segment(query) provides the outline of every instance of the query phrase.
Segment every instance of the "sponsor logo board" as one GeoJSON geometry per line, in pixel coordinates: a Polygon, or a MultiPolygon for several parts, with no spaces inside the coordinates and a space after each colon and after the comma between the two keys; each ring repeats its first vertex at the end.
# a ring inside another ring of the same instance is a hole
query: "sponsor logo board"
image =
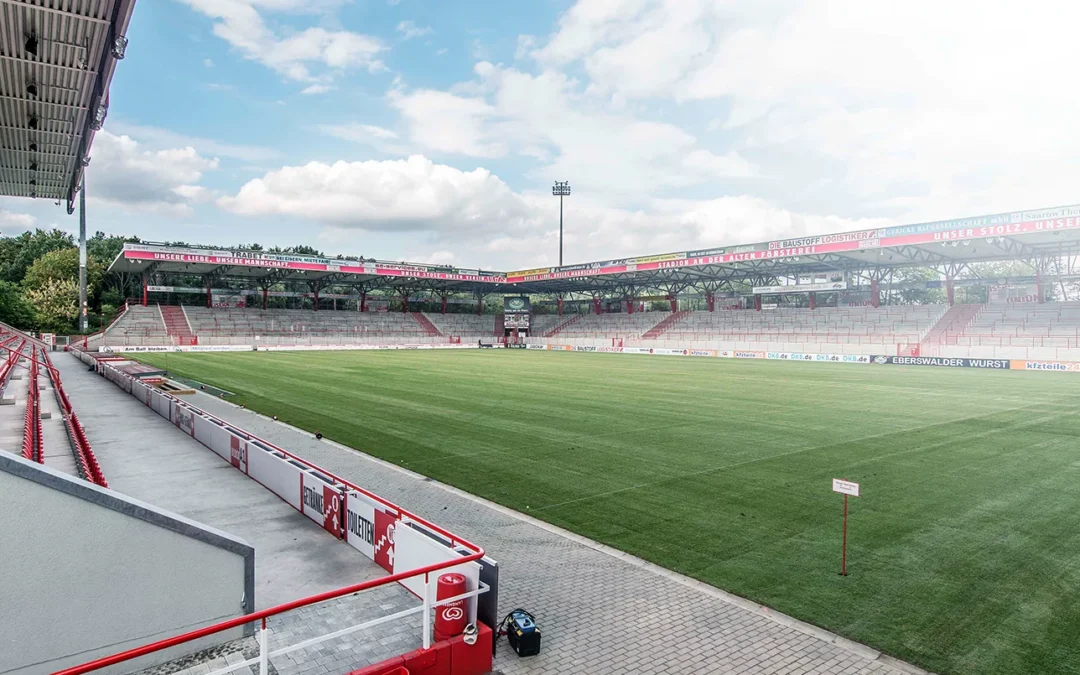
{"type": "Polygon", "coordinates": [[[1043,360],[1012,360],[1010,364],[1011,369],[1016,370],[1050,371],[1080,373],[1080,362],[1049,361],[1043,360]]]}
{"type": "Polygon", "coordinates": [[[235,468],[247,473],[247,456],[248,450],[247,445],[247,441],[239,438],[235,435],[229,434],[230,442],[230,461],[235,468]]]}
{"type": "Polygon", "coordinates": [[[880,365],[898,365],[964,368],[997,369],[1009,369],[1011,365],[1010,359],[983,359],[961,358],[927,357],[903,356],[885,356],[879,355],[871,357],[874,363],[880,365]]]}

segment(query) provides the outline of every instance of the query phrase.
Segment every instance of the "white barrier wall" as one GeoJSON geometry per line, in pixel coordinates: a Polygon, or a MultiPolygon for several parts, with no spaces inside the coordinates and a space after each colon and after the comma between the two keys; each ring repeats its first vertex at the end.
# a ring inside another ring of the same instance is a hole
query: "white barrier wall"
{"type": "MultiPolygon", "coordinates": [[[[88,363],[96,363],[100,373],[222,458],[265,487],[337,538],[342,539],[388,572],[395,574],[467,556],[469,552],[424,524],[409,518],[404,521],[402,510],[335,478],[319,468],[202,410],[119,371],[113,364],[125,361],[98,361],[85,354],[76,352],[77,357],[88,363]]],[[[479,589],[480,565],[471,561],[437,573],[457,572],[466,576],[468,591],[479,589]]],[[[402,580],[400,585],[421,597],[424,577],[402,580]]],[[[497,596],[492,592],[480,597],[493,604],[488,616],[494,616],[497,596]]],[[[467,604],[470,620],[476,620],[477,604],[473,597],[467,604]]]]}

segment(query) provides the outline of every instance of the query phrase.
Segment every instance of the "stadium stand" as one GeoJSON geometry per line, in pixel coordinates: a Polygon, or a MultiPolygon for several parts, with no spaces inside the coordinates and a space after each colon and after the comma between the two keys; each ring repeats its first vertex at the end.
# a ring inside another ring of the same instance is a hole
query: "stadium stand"
{"type": "Polygon", "coordinates": [[[186,307],[188,319],[200,345],[252,344],[255,339],[261,344],[393,344],[397,343],[426,344],[447,342],[448,338],[430,334],[426,327],[409,314],[385,312],[365,312],[290,310],[265,310],[234,308],[218,309],[186,307]]]}
{"type": "MultiPolygon", "coordinates": [[[[528,342],[604,347],[609,346],[831,353],[856,355],[912,353],[953,358],[984,358],[1080,360],[1080,302],[1002,303],[986,305],[900,305],[873,307],[782,308],[762,311],[734,310],[555,315],[534,315],[528,342]]],[[[96,341],[106,345],[317,345],[442,344],[488,338],[500,334],[501,315],[290,310],[148,306],[131,305],[96,341]]]]}
{"type": "Polygon", "coordinates": [[[161,311],[158,306],[141,306],[132,304],[128,309],[116,322],[105,331],[104,338],[107,343],[149,345],[163,345],[172,344],[161,311]]]}
{"type": "Polygon", "coordinates": [[[671,315],[665,312],[645,312],[647,313],[623,314],[580,315],[576,321],[569,321],[557,327],[556,335],[561,339],[584,339],[603,340],[638,338],[671,315]]]}
{"type": "Polygon", "coordinates": [[[941,356],[951,357],[1066,360],[1080,360],[1080,301],[1041,304],[1025,303],[999,303],[982,306],[968,323],[944,334],[939,348],[941,356]]]}
{"type": "Polygon", "coordinates": [[[568,321],[573,319],[576,315],[568,317],[553,315],[534,315],[531,319],[531,326],[530,333],[535,336],[547,336],[558,326],[568,321]]]}
{"type": "MultiPolygon", "coordinates": [[[[745,310],[703,311],[660,313],[587,315],[557,331],[553,341],[574,345],[609,346],[612,340],[623,340],[622,346],[735,350],[767,350],[854,354],[891,354],[908,345],[918,345],[945,313],[946,306],[908,306],[801,309],[781,309],[758,312],[745,310]]],[[[531,338],[529,342],[550,342],[545,338],[531,338]]]]}
{"type": "Polygon", "coordinates": [[[489,338],[495,334],[495,315],[455,314],[422,313],[425,318],[429,321],[445,336],[455,336],[465,338],[474,338],[485,337],[489,338]]]}
{"type": "Polygon", "coordinates": [[[163,323],[169,336],[175,338],[174,342],[181,344],[193,344],[194,333],[193,333],[185,311],[183,306],[159,306],[163,323]]]}
{"type": "Polygon", "coordinates": [[[108,485],[87,439],[83,428],[64,390],[58,371],[54,368],[45,348],[21,334],[0,327],[0,344],[4,347],[3,364],[0,368],[0,387],[3,391],[4,405],[0,407],[0,448],[10,451],[20,447],[19,454],[25,459],[42,464],[104,487],[108,485]],[[46,395],[50,388],[56,396],[46,395]]]}

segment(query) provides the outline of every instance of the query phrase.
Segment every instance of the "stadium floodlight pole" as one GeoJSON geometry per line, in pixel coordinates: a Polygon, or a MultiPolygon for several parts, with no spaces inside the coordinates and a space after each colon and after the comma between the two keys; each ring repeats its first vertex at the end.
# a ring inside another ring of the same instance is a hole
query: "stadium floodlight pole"
{"type": "Polygon", "coordinates": [[[86,195],[85,169],[84,167],[81,183],[80,195],[79,238],[79,311],[78,325],[80,332],[85,333],[88,327],[87,286],[87,255],[86,232],[86,195]]]}
{"type": "Polygon", "coordinates": [[[553,196],[560,196],[560,227],[559,250],[559,267],[563,266],[563,198],[571,194],[570,186],[568,181],[561,182],[556,181],[552,190],[553,196]]]}

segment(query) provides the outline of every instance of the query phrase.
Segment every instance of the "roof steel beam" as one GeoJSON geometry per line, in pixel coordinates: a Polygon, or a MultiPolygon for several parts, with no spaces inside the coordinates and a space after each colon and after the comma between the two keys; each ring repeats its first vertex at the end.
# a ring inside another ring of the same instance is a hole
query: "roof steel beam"
{"type": "Polygon", "coordinates": [[[31,64],[42,67],[95,76],[99,73],[95,70],[91,70],[87,68],[80,68],[76,66],[69,66],[51,63],[44,61],[0,54],[0,60],[3,60],[27,64],[31,64]]]}

